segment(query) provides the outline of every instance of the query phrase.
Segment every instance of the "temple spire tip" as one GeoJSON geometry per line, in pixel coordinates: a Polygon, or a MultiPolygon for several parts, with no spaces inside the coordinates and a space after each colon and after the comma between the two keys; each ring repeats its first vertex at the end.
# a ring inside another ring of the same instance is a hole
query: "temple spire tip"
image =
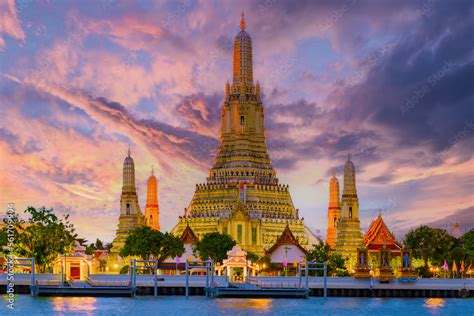
{"type": "Polygon", "coordinates": [[[240,26],[242,31],[246,30],[245,29],[245,23],[244,12],[242,12],[242,16],[240,26]]]}

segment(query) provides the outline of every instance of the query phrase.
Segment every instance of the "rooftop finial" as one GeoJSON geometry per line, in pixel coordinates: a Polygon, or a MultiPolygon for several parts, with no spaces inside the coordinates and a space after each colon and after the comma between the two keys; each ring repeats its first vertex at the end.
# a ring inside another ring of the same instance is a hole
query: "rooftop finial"
{"type": "Polygon", "coordinates": [[[130,144],[128,147],[128,157],[131,157],[130,144]]]}
{"type": "Polygon", "coordinates": [[[154,173],[154,167],[152,164],[151,174],[153,177],[154,173]]]}
{"type": "Polygon", "coordinates": [[[245,29],[245,25],[244,12],[242,12],[242,16],[240,26],[242,31],[246,30],[245,29]]]}
{"type": "Polygon", "coordinates": [[[351,159],[351,153],[348,153],[348,161],[352,160],[351,159]]]}

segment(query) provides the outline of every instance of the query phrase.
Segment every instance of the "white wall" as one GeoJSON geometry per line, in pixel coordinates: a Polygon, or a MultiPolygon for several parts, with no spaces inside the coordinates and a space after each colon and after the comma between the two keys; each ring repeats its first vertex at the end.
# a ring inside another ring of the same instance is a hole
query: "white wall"
{"type": "Polygon", "coordinates": [[[297,246],[293,245],[281,245],[276,249],[275,249],[271,255],[271,262],[282,263],[283,263],[285,256],[285,247],[292,248],[287,250],[287,258],[289,266],[290,265],[296,260],[299,262],[304,260],[305,256],[305,255],[297,246]]]}

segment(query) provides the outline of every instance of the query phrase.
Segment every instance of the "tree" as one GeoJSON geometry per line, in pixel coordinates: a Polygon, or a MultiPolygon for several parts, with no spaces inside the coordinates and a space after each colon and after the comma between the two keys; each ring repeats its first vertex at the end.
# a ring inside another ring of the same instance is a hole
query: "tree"
{"type": "Polygon", "coordinates": [[[223,259],[227,258],[227,251],[231,249],[237,243],[229,235],[216,232],[207,234],[193,246],[193,251],[194,255],[198,256],[205,260],[210,257],[216,262],[222,262],[223,259]]]}
{"type": "Polygon", "coordinates": [[[158,259],[158,264],[161,264],[166,258],[170,257],[181,256],[184,252],[184,245],[181,239],[167,232],[164,234],[147,226],[141,226],[134,229],[130,232],[120,253],[121,257],[133,256],[137,256],[144,260],[148,260],[152,257],[158,259]]]}
{"type": "MultiPolygon", "coordinates": [[[[335,253],[328,244],[323,243],[313,244],[313,249],[309,252],[306,257],[307,261],[314,261],[320,263],[327,262],[327,271],[328,275],[336,274],[338,276],[348,276],[349,274],[345,265],[345,261],[343,257],[339,254],[335,253]]],[[[322,275],[324,271],[317,271],[318,275],[322,275]]]]}
{"type": "Polygon", "coordinates": [[[30,257],[34,257],[40,273],[46,272],[60,254],[64,254],[70,251],[77,237],[73,224],[69,222],[69,215],[65,215],[63,220],[54,214],[53,209],[47,209],[44,207],[37,209],[33,207],[29,207],[24,211],[31,216],[27,221],[27,226],[19,222],[16,229],[15,251],[21,256],[30,257]]]}
{"type": "Polygon", "coordinates": [[[95,244],[95,249],[99,250],[103,250],[105,249],[103,243],[100,239],[97,238],[95,244]]]}
{"type": "Polygon", "coordinates": [[[252,252],[248,251],[247,254],[246,259],[251,261],[252,262],[256,262],[261,258],[258,255],[252,252]]]}
{"type": "Polygon", "coordinates": [[[461,237],[461,242],[464,249],[465,257],[464,259],[467,261],[474,261],[474,229],[472,229],[467,232],[461,237]]]}
{"type": "Polygon", "coordinates": [[[423,276],[430,276],[429,271],[428,262],[430,261],[437,265],[441,265],[445,259],[448,260],[458,259],[459,254],[458,250],[453,251],[453,249],[458,248],[458,240],[448,234],[444,229],[433,228],[423,225],[411,231],[405,236],[404,243],[408,248],[412,249],[414,258],[423,259],[424,265],[424,271],[423,276]]]}

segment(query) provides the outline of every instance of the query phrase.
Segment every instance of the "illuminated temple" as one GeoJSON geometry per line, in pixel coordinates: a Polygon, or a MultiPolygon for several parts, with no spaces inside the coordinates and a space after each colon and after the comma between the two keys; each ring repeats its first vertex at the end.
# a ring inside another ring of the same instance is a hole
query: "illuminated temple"
{"type": "Polygon", "coordinates": [[[221,115],[221,134],[217,157],[205,183],[197,184],[193,198],[173,230],[174,235],[181,236],[188,224],[199,239],[206,233],[217,232],[229,234],[247,251],[262,255],[275,244],[287,225],[301,246],[307,247],[309,233],[293,204],[288,186],[279,184],[267,150],[264,123],[264,110],[261,99],[259,83],[254,84],[252,58],[252,44],[250,36],[245,30],[245,22],[242,15],[241,29],[234,41],[233,80],[232,85],[226,84],[225,93],[221,115]]]}

